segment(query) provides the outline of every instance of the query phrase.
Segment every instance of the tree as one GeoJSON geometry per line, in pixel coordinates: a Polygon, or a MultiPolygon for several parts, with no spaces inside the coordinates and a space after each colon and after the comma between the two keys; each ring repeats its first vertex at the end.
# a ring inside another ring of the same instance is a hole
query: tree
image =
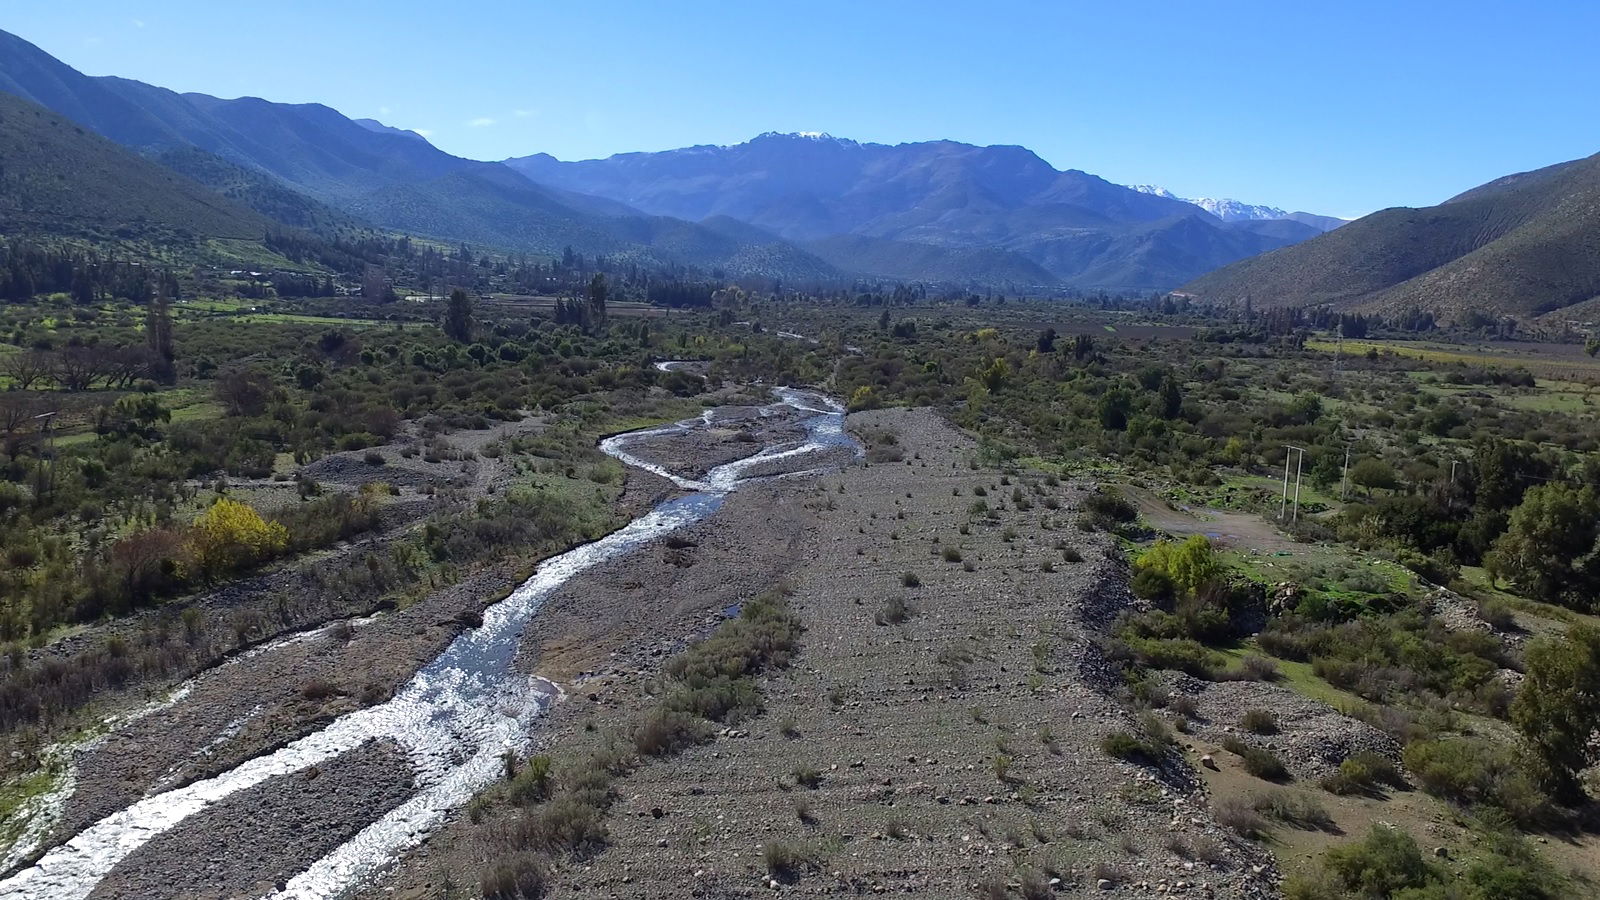
{"type": "Polygon", "coordinates": [[[1161,381],[1158,394],[1160,415],[1166,419],[1177,419],[1181,414],[1183,398],[1181,388],[1176,380],[1171,374],[1167,374],[1161,381]]]}
{"type": "Polygon", "coordinates": [[[609,293],[609,286],[603,273],[596,273],[590,281],[587,291],[587,310],[586,330],[598,331],[604,327],[607,316],[607,301],[609,293]]]}
{"type": "Polygon", "coordinates": [[[0,359],[0,370],[12,380],[12,387],[19,390],[30,390],[37,383],[51,379],[53,367],[52,357],[46,352],[34,350],[19,353],[9,354],[0,359]]]}
{"type": "Polygon", "coordinates": [[[1360,460],[1351,469],[1350,478],[1353,483],[1370,491],[1374,489],[1394,489],[1398,483],[1397,477],[1392,467],[1380,459],[1368,457],[1360,460]]]}
{"type": "Polygon", "coordinates": [[[195,563],[208,578],[261,563],[283,552],[288,542],[287,528],[281,523],[265,521],[250,505],[222,497],[196,520],[191,533],[191,545],[195,563]]]}
{"type": "Polygon", "coordinates": [[[1547,639],[1536,642],[1526,653],[1526,679],[1511,708],[1511,719],[1543,766],[1548,786],[1557,797],[1567,802],[1582,801],[1584,793],[1577,775],[1600,758],[1591,739],[1600,724],[1600,630],[1590,626],[1576,626],[1559,640],[1547,639]]]}
{"type": "Polygon", "coordinates": [[[1057,334],[1054,328],[1046,328],[1040,334],[1037,340],[1036,344],[1038,351],[1042,354],[1054,353],[1057,334]]]}
{"type": "Polygon", "coordinates": [[[176,379],[175,361],[176,351],[170,303],[164,288],[156,293],[147,311],[145,326],[146,343],[149,350],[149,371],[152,378],[162,384],[172,384],[176,379]]]}
{"type": "Polygon", "coordinates": [[[107,372],[108,354],[97,346],[82,345],[68,347],[55,356],[52,378],[64,389],[70,392],[86,391],[107,372]]]}
{"type": "Polygon", "coordinates": [[[1187,594],[1192,595],[1201,587],[1221,576],[1223,569],[1208,538],[1203,535],[1192,535],[1179,545],[1163,540],[1157,542],[1136,560],[1134,568],[1159,572],[1166,576],[1172,584],[1187,594]]]}
{"type": "Polygon", "coordinates": [[[1596,519],[1600,514],[1600,500],[1590,486],[1579,489],[1560,483],[1548,483],[1530,488],[1524,495],[1521,504],[1512,511],[1506,531],[1494,542],[1488,562],[1495,573],[1505,575],[1520,592],[1540,600],[1582,607],[1588,603],[1588,589],[1595,583],[1592,558],[1596,537],[1596,519]]]}
{"type": "Polygon", "coordinates": [[[1130,403],[1128,395],[1119,388],[1112,388],[1102,396],[1098,406],[1098,414],[1101,426],[1106,430],[1121,431],[1127,429],[1127,419],[1130,403]]]}
{"type": "Polygon", "coordinates": [[[230,368],[220,374],[214,384],[215,397],[222,403],[227,414],[233,416],[256,416],[264,412],[272,395],[272,381],[263,373],[252,369],[230,368]]]}
{"type": "Polygon", "coordinates": [[[442,328],[447,336],[460,343],[467,343],[471,338],[474,326],[472,301],[463,289],[457,288],[451,292],[442,328]]]}

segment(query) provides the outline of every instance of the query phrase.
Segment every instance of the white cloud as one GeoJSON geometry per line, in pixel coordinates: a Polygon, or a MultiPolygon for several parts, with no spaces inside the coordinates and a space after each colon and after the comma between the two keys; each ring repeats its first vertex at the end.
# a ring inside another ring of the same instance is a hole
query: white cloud
{"type": "Polygon", "coordinates": [[[143,20],[135,18],[131,21],[134,27],[142,29],[145,28],[146,24],[143,20]]]}
{"type": "Polygon", "coordinates": [[[380,106],[378,111],[380,115],[386,116],[390,114],[391,108],[387,106],[380,106]]]}
{"type": "Polygon", "coordinates": [[[432,129],[419,128],[411,129],[417,134],[425,138],[429,137],[434,133],[432,129]]]}
{"type": "Polygon", "coordinates": [[[472,120],[467,123],[470,127],[485,127],[494,125],[496,120],[489,117],[480,117],[472,120]]]}
{"type": "Polygon", "coordinates": [[[536,111],[524,109],[516,109],[513,114],[517,118],[524,118],[532,116],[536,114],[536,111]]]}

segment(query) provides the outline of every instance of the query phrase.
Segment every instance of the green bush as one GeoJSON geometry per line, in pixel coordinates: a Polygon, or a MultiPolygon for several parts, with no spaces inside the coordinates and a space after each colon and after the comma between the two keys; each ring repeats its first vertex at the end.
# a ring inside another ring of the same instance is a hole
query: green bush
{"type": "Polygon", "coordinates": [[[1325,790],[1338,795],[1362,794],[1377,795],[1384,787],[1404,787],[1404,781],[1399,769],[1388,758],[1370,751],[1364,751],[1341,761],[1338,771],[1322,779],[1320,783],[1325,790]]]}
{"type": "Polygon", "coordinates": [[[1246,711],[1241,719],[1241,726],[1246,730],[1257,734],[1266,735],[1276,734],[1279,730],[1277,718],[1275,714],[1269,710],[1258,708],[1253,708],[1246,711]]]}
{"type": "Polygon", "coordinates": [[[1427,793],[1468,806],[1486,806],[1498,808],[1513,820],[1528,827],[1550,824],[1555,817],[1554,807],[1535,776],[1511,750],[1482,739],[1461,737],[1414,740],[1406,746],[1402,757],[1406,766],[1427,793]]]}
{"type": "Polygon", "coordinates": [[[1244,769],[1250,774],[1268,781],[1285,781],[1289,779],[1289,772],[1280,759],[1270,751],[1251,745],[1236,737],[1230,736],[1222,741],[1224,749],[1240,757],[1244,769]]]}

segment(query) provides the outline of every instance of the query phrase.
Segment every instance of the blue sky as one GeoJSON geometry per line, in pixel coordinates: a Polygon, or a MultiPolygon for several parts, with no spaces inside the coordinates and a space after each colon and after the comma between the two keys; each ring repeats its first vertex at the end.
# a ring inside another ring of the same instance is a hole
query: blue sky
{"type": "Polygon", "coordinates": [[[694,2],[353,0],[259,4],[75,0],[69,3],[9,3],[0,24],[88,74],[117,74],[187,91],[328,104],[347,114],[420,130],[448,152],[484,160],[544,151],[568,159],[706,143],[737,143],[765,130],[814,131],[886,143],[940,138],[1027,146],[1059,168],[1079,168],[1121,183],[1159,183],[1184,196],[1219,196],[1349,217],[1387,206],[1431,204],[1494,177],[1600,151],[1600,92],[1592,65],[1592,41],[1600,29],[1600,2],[1139,2],[902,2],[898,0],[694,2]]]}

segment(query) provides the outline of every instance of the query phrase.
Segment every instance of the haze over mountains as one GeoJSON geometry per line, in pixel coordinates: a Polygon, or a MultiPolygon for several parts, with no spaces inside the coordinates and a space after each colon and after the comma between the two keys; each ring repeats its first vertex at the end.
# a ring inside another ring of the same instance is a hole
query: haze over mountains
{"type": "Polygon", "coordinates": [[[500,163],[466,160],[440,151],[421,136],[370,119],[352,120],[325,106],[183,94],[124,78],[85,76],[17,36],[0,32],[0,89],[34,102],[230,197],[275,221],[303,228],[358,223],[505,249],[549,253],[565,248],[659,264],[678,263],[743,275],[825,280],[863,275],[1038,289],[1071,287],[1140,290],[1169,288],[1215,267],[1316,234],[1319,226],[1290,220],[1226,219],[1185,201],[1145,194],[1076,170],[1061,172],[1021,147],[982,147],[946,141],[886,146],[813,135],[768,134],[734,147],[700,147],[566,164],[540,154],[500,163]]]}

